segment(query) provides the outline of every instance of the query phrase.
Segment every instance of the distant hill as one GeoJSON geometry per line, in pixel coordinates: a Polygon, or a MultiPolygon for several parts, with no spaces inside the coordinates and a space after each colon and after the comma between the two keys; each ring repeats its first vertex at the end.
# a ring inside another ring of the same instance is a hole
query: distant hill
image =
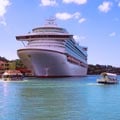
{"type": "MultiPolygon", "coordinates": [[[[120,75],[120,67],[116,67],[109,65],[103,65],[95,64],[97,65],[89,64],[88,67],[88,72],[87,73],[88,75],[99,74],[103,72],[108,72],[115,73],[120,75]]],[[[15,59],[17,60],[11,60],[14,61],[16,62],[17,68],[22,68],[20,67],[24,68],[25,67],[20,59],[15,59]]],[[[0,61],[2,61],[9,62],[10,60],[9,60],[4,57],[1,57],[0,55],[0,61]]]]}
{"type": "Polygon", "coordinates": [[[94,65],[90,64],[88,66],[88,74],[92,74],[90,75],[95,74],[99,74],[103,72],[108,72],[115,73],[120,75],[120,67],[116,67],[109,65],[100,65],[98,64],[94,65]]]}
{"type": "Polygon", "coordinates": [[[3,61],[8,62],[9,60],[4,57],[1,57],[0,55],[0,61],[3,61]]]}

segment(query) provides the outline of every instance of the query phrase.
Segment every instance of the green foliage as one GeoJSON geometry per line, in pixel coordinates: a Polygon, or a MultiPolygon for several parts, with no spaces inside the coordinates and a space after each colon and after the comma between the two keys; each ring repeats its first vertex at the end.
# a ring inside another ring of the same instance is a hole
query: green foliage
{"type": "Polygon", "coordinates": [[[97,65],[99,64],[93,65],[89,64],[88,67],[88,74],[101,74],[103,72],[109,72],[113,73],[120,74],[120,68],[118,67],[114,67],[110,65],[97,65]]]}

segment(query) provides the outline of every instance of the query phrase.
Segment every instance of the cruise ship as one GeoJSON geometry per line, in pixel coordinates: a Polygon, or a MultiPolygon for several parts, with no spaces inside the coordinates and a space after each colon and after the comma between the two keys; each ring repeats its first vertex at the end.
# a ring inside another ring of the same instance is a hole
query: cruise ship
{"type": "Polygon", "coordinates": [[[16,40],[21,41],[27,44],[24,44],[23,48],[17,50],[17,53],[19,57],[25,66],[31,70],[34,76],[41,77],[62,77],[81,76],[86,76],[87,72],[88,65],[87,62],[87,47],[81,46],[76,42],[72,34],[68,34],[70,33],[65,29],[61,27],[58,27],[54,19],[47,19],[44,25],[40,27],[34,28],[33,28],[31,32],[27,33],[28,34],[20,35],[16,36],[16,40]]]}

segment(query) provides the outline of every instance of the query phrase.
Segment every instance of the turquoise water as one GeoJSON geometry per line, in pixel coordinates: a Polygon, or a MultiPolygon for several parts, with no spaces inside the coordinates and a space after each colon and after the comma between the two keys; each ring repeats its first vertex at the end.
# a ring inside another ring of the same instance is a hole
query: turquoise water
{"type": "MultiPolygon", "coordinates": [[[[120,120],[120,84],[112,85],[105,85],[97,84],[95,80],[99,77],[97,76],[89,76],[85,77],[61,78],[37,79],[27,79],[23,81],[15,82],[6,82],[0,81],[0,120],[120,120]]],[[[120,78],[120,76],[117,77],[120,78]]]]}

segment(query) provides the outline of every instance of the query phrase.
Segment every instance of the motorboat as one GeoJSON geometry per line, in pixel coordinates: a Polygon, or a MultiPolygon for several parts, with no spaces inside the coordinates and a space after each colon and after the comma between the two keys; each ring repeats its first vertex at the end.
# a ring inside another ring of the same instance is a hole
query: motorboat
{"type": "Polygon", "coordinates": [[[6,70],[2,75],[2,80],[7,81],[16,81],[23,80],[23,74],[18,70],[6,70]]]}
{"type": "Polygon", "coordinates": [[[98,83],[107,84],[117,84],[119,82],[117,78],[117,74],[104,72],[100,74],[100,78],[98,79],[97,80],[98,83]]]}

